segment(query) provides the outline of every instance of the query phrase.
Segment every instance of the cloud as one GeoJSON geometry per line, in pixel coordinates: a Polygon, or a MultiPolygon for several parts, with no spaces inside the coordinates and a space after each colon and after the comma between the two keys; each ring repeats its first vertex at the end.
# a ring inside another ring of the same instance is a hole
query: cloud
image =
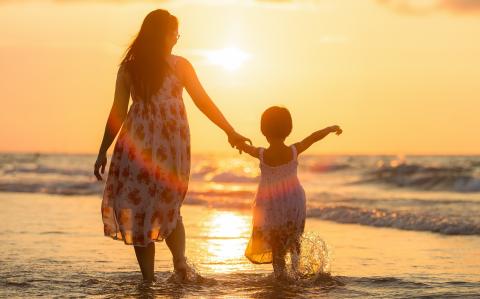
{"type": "Polygon", "coordinates": [[[453,13],[467,14],[476,13],[480,13],[480,0],[377,0],[375,1],[390,8],[400,13],[413,14],[425,14],[434,12],[439,11],[445,11],[453,13]]]}
{"type": "MultiPolygon", "coordinates": [[[[321,7],[327,10],[339,0],[22,0],[22,2],[35,2],[40,1],[58,3],[64,4],[80,2],[91,3],[111,3],[118,4],[141,3],[181,3],[185,4],[190,3],[217,4],[221,5],[236,4],[250,5],[255,4],[271,5],[279,8],[284,7],[296,8],[301,7],[317,8],[321,7]]],[[[461,14],[469,14],[480,13],[480,0],[372,0],[397,12],[408,14],[426,14],[438,11],[444,11],[461,14]]],[[[19,0],[0,0],[0,4],[5,3],[13,3],[18,4],[19,0]]]]}
{"type": "Polygon", "coordinates": [[[96,4],[101,4],[124,5],[141,3],[158,4],[166,5],[170,4],[177,5],[198,5],[219,6],[239,5],[248,7],[251,6],[259,6],[273,9],[290,10],[306,10],[327,13],[334,11],[338,0],[20,0],[0,0],[0,5],[5,4],[14,4],[14,5],[39,2],[55,3],[64,5],[81,3],[96,4]]]}
{"type": "Polygon", "coordinates": [[[7,4],[11,3],[16,4],[20,4],[40,2],[46,2],[64,4],[83,2],[86,3],[111,3],[118,4],[139,3],[143,3],[141,2],[148,3],[154,3],[175,2],[177,1],[163,0],[24,0],[20,1],[16,0],[0,0],[0,4],[7,4]]]}
{"type": "MultiPolygon", "coordinates": [[[[166,2],[193,3],[223,4],[231,4],[260,3],[283,4],[317,4],[320,2],[326,2],[321,0],[43,0],[43,2],[47,2],[60,3],[65,4],[78,2],[97,3],[115,3],[120,4],[124,3],[126,4],[131,3],[166,2]]],[[[0,0],[0,4],[3,3],[14,3],[18,4],[18,0],[0,0]]],[[[22,2],[36,2],[40,0],[22,0],[22,2]]]]}

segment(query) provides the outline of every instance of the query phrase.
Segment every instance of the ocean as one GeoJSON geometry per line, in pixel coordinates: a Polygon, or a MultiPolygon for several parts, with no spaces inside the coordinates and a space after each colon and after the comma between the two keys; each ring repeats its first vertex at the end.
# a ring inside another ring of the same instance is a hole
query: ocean
{"type": "Polygon", "coordinates": [[[242,255],[249,236],[251,217],[249,211],[254,197],[259,175],[258,161],[245,155],[193,155],[189,189],[182,211],[187,231],[187,254],[197,273],[188,284],[179,284],[172,280],[170,258],[164,244],[158,246],[156,272],[160,282],[153,285],[142,285],[132,249],[103,236],[99,206],[104,183],[95,181],[92,173],[95,155],[47,154],[4,154],[0,156],[0,203],[3,207],[0,214],[7,224],[0,234],[0,278],[4,284],[0,294],[16,297],[91,297],[211,297],[232,298],[331,297],[335,298],[354,297],[404,298],[411,297],[480,297],[480,156],[346,156],[306,155],[299,158],[299,177],[307,195],[307,231],[314,245],[303,258],[310,264],[322,261],[321,275],[311,276],[285,284],[276,282],[271,276],[271,265],[251,265],[242,255]]]}
{"type": "MultiPolygon", "coordinates": [[[[448,235],[480,235],[480,156],[419,156],[405,157],[383,156],[310,156],[300,157],[299,177],[306,191],[308,198],[308,213],[309,217],[344,223],[354,223],[378,227],[389,227],[406,230],[427,231],[448,235]]],[[[103,184],[95,182],[92,172],[94,156],[86,155],[1,154],[0,159],[0,192],[20,192],[54,194],[67,196],[76,195],[102,195],[103,184]]],[[[244,154],[243,156],[218,156],[201,155],[195,156],[192,162],[191,179],[185,204],[231,209],[249,209],[255,194],[259,173],[258,162],[244,154]]]]}

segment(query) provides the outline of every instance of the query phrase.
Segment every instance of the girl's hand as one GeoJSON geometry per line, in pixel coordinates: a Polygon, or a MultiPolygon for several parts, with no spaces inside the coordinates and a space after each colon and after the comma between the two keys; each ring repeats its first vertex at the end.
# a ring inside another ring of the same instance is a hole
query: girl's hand
{"type": "Polygon", "coordinates": [[[243,136],[234,131],[228,134],[228,142],[230,143],[231,147],[236,147],[239,151],[240,155],[242,152],[242,150],[237,146],[245,142],[249,142],[251,146],[252,144],[252,143],[250,139],[243,136]]]}
{"type": "Polygon", "coordinates": [[[342,134],[343,130],[337,125],[333,125],[335,126],[331,126],[330,129],[331,132],[337,134],[335,135],[339,135],[342,134]]]}
{"type": "Polygon", "coordinates": [[[106,153],[100,153],[98,156],[96,161],[94,165],[94,174],[96,177],[98,181],[102,181],[103,179],[101,175],[100,174],[100,170],[101,168],[101,173],[104,174],[107,161],[106,153]]]}

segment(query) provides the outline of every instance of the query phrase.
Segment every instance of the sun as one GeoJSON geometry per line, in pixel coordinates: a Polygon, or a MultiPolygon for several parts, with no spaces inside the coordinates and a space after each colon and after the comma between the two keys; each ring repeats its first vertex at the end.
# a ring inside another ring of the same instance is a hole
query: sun
{"type": "Polygon", "coordinates": [[[221,66],[227,70],[232,71],[238,70],[250,57],[249,54],[236,47],[225,47],[225,48],[214,50],[210,50],[205,53],[208,62],[212,64],[221,66]]]}

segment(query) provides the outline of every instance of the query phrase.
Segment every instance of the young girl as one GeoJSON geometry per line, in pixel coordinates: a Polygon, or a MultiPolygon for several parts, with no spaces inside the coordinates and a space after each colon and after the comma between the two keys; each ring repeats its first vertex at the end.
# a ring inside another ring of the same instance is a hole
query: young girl
{"type": "MultiPolygon", "coordinates": [[[[253,207],[253,231],[244,255],[253,263],[259,264],[272,263],[275,277],[284,279],[285,271],[285,256],[289,251],[298,257],[300,253],[300,238],[304,230],[306,211],[305,192],[297,177],[297,156],[308,148],[314,143],[322,139],[330,133],[342,134],[342,130],[337,126],[332,126],[315,132],[303,140],[290,146],[285,145],[284,141],[292,129],[292,120],[289,111],[285,108],[275,106],[268,108],[261,116],[261,130],[270,145],[268,148],[254,147],[245,143],[238,146],[239,149],[260,160],[261,176],[253,207]]],[[[299,265],[293,265],[295,269],[299,265]]]]}

